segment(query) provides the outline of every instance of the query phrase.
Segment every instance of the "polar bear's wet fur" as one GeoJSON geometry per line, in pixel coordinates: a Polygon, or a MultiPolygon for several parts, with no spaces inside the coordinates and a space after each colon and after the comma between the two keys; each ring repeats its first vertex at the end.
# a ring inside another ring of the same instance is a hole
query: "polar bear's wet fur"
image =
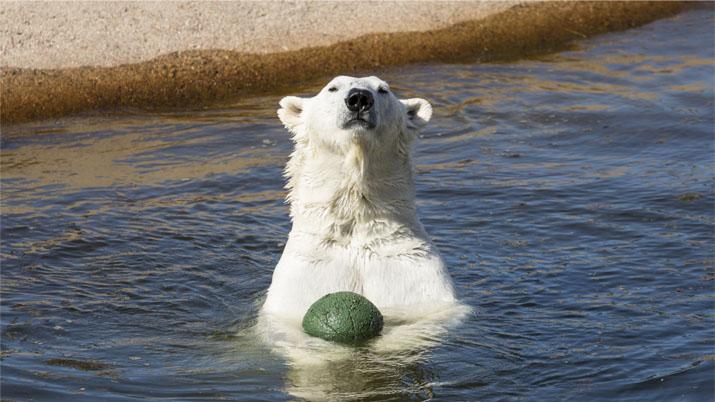
{"type": "Polygon", "coordinates": [[[423,99],[398,100],[385,82],[376,77],[357,78],[338,76],[312,98],[284,97],[277,114],[292,135],[295,147],[286,168],[288,198],[293,225],[283,253],[275,269],[263,309],[266,313],[290,320],[299,321],[313,302],[328,293],[339,291],[351,291],[364,295],[383,311],[422,314],[456,301],[451,281],[442,259],[426,233],[416,214],[412,146],[418,132],[431,120],[432,106],[423,99]]]}

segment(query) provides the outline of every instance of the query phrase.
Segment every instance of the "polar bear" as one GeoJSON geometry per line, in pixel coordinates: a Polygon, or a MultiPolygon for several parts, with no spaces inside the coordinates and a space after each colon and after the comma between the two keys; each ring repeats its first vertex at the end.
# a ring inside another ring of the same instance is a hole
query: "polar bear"
{"type": "Polygon", "coordinates": [[[451,279],[443,261],[419,220],[416,214],[412,144],[417,134],[431,119],[432,106],[423,99],[398,99],[385,82],[375,76],[360,78],[337,76],[312,98],[288,96],[280,101],[279,118],[292,135],[295,148],[285,169],[292,226],[284,251],[275,269],[262,312],[293,321],[300,321],[312,303],[328,293],[339,291],[351,291],[364,295],[381,310],[421,314],[456,302],[451,279]]]}

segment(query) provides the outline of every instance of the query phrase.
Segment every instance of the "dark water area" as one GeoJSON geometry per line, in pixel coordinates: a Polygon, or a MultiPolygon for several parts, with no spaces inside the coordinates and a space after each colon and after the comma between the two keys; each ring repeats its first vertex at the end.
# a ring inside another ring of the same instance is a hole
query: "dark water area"
{"type": "MultiPolygon", "coordinates": [[[[275,115],[279,96],[254,98],[223,108],[186,112],[140,113],[109,118],[89,117],[15,127],[2,136],[1,398],[18,401],[231,400],[300,400],[307,387],[332,400],[552,400],[711,401],[715,394],[715,69],[714,16],[712,8],[700,8],[634,30],[606,35],[582,42],[571,51],[508,64],[423,65],[378,72],[401,97],[426,97],[432,102],[436,115],[416,145],[418,205],[422,221],[445,258],[462,301],[473,309],[461,324],[409,359],[342,360],[330,363],[319,376],[284,359],[250,331],[290,228],[281,172],[293,145],[275,115]]],[[[298,90],[304,94],[316,93],[322,82],[298,90]]]]}

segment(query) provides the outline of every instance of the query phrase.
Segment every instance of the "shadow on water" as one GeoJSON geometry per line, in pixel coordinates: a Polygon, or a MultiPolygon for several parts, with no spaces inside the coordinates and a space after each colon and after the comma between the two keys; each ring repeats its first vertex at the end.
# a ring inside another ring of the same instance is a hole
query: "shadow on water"
{"type": "Polygon", "coordinates": [[[276,347],[262,341],[256,330],[258,308],[290,228],[284,197],[282,170],[292,145],[275,116],[277,97],[252,98],[226,108],[187,112],[178,111],[107,118],[79,118],[17,127],[2,136],[2,230],[1,333],[2,397],[12,400],[284,400],[288,399],[499,400],[708,400],[713,397],[715,342],[714,194],[715,54],[712,7],[696,9],[640,28],[582,42],[579,49],[513,63],[424,65],[378,72],[403,97],[429,97],[437,113],[417,144],[418,204],[422,220],[447,261],[462,301],[473,311],[448,331],[425,329],[402,336],[409,323],[395,323],[385,339],[413,339],[417,343],[390,349],[377,344],[355,349],[320,345],[276,347]]]}

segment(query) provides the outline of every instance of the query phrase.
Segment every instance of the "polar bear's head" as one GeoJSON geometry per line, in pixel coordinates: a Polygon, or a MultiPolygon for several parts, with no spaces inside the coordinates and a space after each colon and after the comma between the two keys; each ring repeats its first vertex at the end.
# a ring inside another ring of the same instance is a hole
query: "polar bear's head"
{"type": "Polygon", "coordinates": [[[425,100],[416,98],[403,100],[398,99],[391,91],[387,83],[376,77],[359,78],[344,76],[338,76],[332,80],[316,95],[310,98],[303,98],[288,96],[281,100],[278,114],[282,122],[294,134],[294,139],[298,145],[322,148],[336,154],[347,154],[357,145],[370,153],[388,154],[396,152],[405,153],[416,133],[431,120],[432,106],[425,100]]]}

